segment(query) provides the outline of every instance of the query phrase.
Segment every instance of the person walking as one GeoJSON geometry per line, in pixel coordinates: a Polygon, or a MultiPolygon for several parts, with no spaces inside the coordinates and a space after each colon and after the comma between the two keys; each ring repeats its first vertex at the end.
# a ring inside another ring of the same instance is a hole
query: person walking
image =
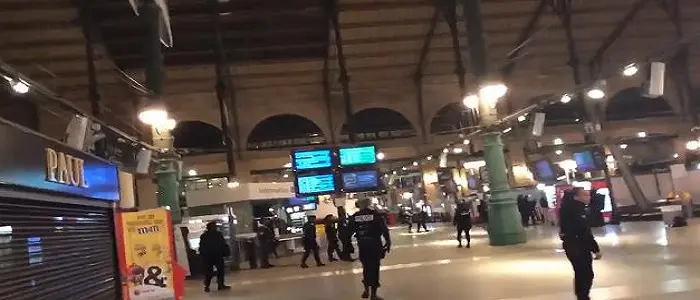
{"type": "Polygon", "coordinates": [[[361,199],[357,201],[360,210],[353,215],[350,220],[350,225],[356,237],[359,250],[359,258],[362,264],[363,270],[363,282],[364,290],[361,296],[363,299],[380,300],[384,299],[376,294],[380,285],[379,280],[381,261],[391,249],[391,237],[386,223],[380,214],[370,208],[371,201],[368,199],[361,199]],[[384,240],[382,244],[382,236],[384,240]]]}
{"type": "Polygon", "coordinates": [[[214,275],[214,268],[216,268],[217,278],[218,290],[225,290],[230,289],[230,286],[225,285],[225,278],[224,257],[230,256],[230,249],[223,236],[218,230],[218,226],[216,222],[209,222],[206,226],[206,230],[200,237],[200,241],[199,250],[205,274],[204,285],[204,291],[208,293],[210,290],[211,281],[214,275]]]}
{"type": "Polygon", "coordinates": [[[328,214],[324,219],[325,232],[328,245],[327,250],[328,260],[331,262],[337,261],[333,254],[335,252],[339,258],[343,257],[339,246],[339,242],[338,233],[336,227],[336,221],[333,216],[334,215],[328,214]]]}
{"type": "Polygon", "coordinates": [[[338,236],[339,240],[342,245],[342,249],[340,259],[344,261],[354,261],[352,255],[354,252],[354,247],[352,243],[352,234],[351,229],[349,226],[348,216],[345,211],[344,207],[340,206],[342,207],[338,207],[338,212],[339,216],[337,226],[338,232],[338,236]]]}
{"type": "Polygon", "coordinates": [[[303,226],[303,245],[305,251],[302,258],[301,265],[302,268],[308,268],[306,262],[309,256],[313,253],[314,258],[316,262],[317,266],[326,266],[320,261],[319,250],[319,246],[317,241],[316,228],[316,216],[311,215],[307,217],[307,222],[303,226]]]}
{"type": "Polygon", "coordinates": [[[566,255],[572,266],[574,271],[574,289],[577,300],[590,300],[589,294],[593,284],[594,274],[592,263],[592,259],[599,259],[602,257],[599,246],[591,232],[589,225],[586,219],[586,205],[590,203],[591,199],[590,193],[578,187],[566,192],[562,200],[560,215],[560,235],[566,255]]]}
{"type": "Polygon", "coordinates": [[[260,256],[261,267],[265,269],[268,268],[274,267],[274,265],[270,264],[269,259],[270,255],[275,252],[274,248],[276,248],[275,239],[275,235],[271,220],[267,219],[263,219],[258,227],[258,239],[260,243],[260,256]]]}
{"type": "Polygon", "coordinates": [[[470,248],[471,243],[470,230],[472,226],[470,203],[463,201],[459,203],[455,212],[453,223],[457,230],[457,239],[459,243],[458,248],[463,248],[462,239],[462,233],[464,233],[467,241],[466,247],[470,248]]]}

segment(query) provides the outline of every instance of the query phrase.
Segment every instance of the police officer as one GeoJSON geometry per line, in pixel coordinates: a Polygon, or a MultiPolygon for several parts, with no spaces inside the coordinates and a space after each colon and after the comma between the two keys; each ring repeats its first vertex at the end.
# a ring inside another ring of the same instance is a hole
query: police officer
{"type": "Polygon", "coordinates": [[[350,221],[350,225],[357,239],[359,251],[359,258],[363,267],[363,280],[364,290],[362,294],[362,298],[368,298],[374,300],[383,300],[376,294],[379,287],[379,277],[381,260],[390,250],[391,244],[391,240],[388,228],[384,220],[381,215],[370,208],[370,199],[362,199],[356,201],[360,210],[351,217],[350,221]],[[384,245],[382,245],[382,236],[384,239],[384,245]]]}
{"type": "Polygon", "coordinates": [[[601,259],[601,255],[599,247],[592,234],[586,218],[585,206],[590,203],[591,197],[590,193],[581,188],[575,188],[566,192],[562,200],[560,215],[560,236],[563,242],[563,247],[575,273],[574,286],[575,293],[578,300],[590,300],[589,294],[593,283],[594,275],[592,264],[592,259],[601,259]]]}
{"type": "Polygon", "coordinates": [[[464,232],[467,242],[466,248],[470,248],[471,239],[470,234],[470,230],[472,227],[471,212],[470,207],[468,202],[463,201],[458,204],[453,221],[453,225],[456,226],[457,232],[457,239],[459,243],[458,248],[462,248],[462,232],[464,232]]]}
{"type": "Polygon", "coordinates": [[[275,266],[269,263],[269,258],[270,254],[275,251],[273,249],[276,247],[275,242],[275,235],[271,220],[267,219],[262,219],[258,228],[258,237],[260,244],[260,249],[261,257],[260,259],[262,268],[270,268],[275,266]]]}
{"type": "Polygon", "coordinates": [[[348,216],[343,206],[338,207],[338,212],[339,216],[337,225],[338,233],[338,237],[342,245],[342,249],[340,259],[344,261],[354,261],[352,255],[354,252],[354,247],[352,243],[352,230],[349,225],[348,216]]]}
{"type": "Polygon", "coordinates": [[[329,214],[324,218],[324,222],[326,237],[328,245],[327,248],[328,260],[331,262],[337,261],[333,254],[334,252],[337,253],[338,257],[342,259],[343,255],[340,250],[338,234],[337,230],[335,226],[336,221],[333,216],[329,214]]]}
{"type": "Polygon", "coordinates": [[[316,239],[316,216],[311,215],[307,217],[307,222],[303,226],[303,244],[305,252],[302,257],[301,266],[303,268],[308,268],[306,262],[311,253],[313,253],[317,266],[326,266],[320,261],[319,250],[319,246],[316,239]]]}

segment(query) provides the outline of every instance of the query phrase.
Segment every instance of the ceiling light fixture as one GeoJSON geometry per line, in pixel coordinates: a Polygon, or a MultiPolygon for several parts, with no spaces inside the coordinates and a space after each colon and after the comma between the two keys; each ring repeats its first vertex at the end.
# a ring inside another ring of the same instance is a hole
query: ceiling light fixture
{"type": "Polygon", "coordinates": [[[462,102],[463,102],[464,106],[470,109],[478,109],[479,103],[479,98],[477,95],[471,94],[466,96],[465,96],[462,102]]]}
{"type": "Polygon", "coordinates": [[[463,149],[459,147],[457,147],[453,149],[453,153],[458,154],[462,153],[463,151],[463,149]]]}
{"type": "Polygon", "coordinates": [[[12,88],[16,93],[21,94],[25,94],[29,92],[30,88],[30,86],[26,83],[20,80],[12,80],[10,83],[12,88]]]}
{"type": "Polygon", "coordinates": [[[628,64],[623,70],[622,74],[627,77],[633,76],[637,74],[638,70],[638,66],[637,68],[636,64],[628,64]]]}
{"type": "Polygon", "coordinates": [[[690,140],[692,141],[688,141],[685,146],[686,146],[686,149],[689,150],[694,151],[700,149],[700,141],[696,140],[690,140]]]}
{"type": "Polygon", "coordinates": [[[138,114],[138,118],[142,123],[153,126],[161,126],[167,122],[169,118],[168,117],[168,113],[162,105],[149,105],[140,110],[138,114]]]}
{"type": "Polygon", "coordinates": [[[571,102],[572,98],[572,96],[568,94],[565,94],[561,96],[560,101],[561,103],[565,104],[571,102]]]}
{"type": "Polygon", "coordinates": [[[586,94],[589,98],[598,100],[604,98],[606,95],[605,91],[606,83],[604,80],[599,80],[588,90],[586,94]]]}
{"type": "Polygon", "coordinates": [[[383,152],[379,152],[376,154],[376,158],[379,160],[383,160],[385,158],[385,154],[383,152]]]}

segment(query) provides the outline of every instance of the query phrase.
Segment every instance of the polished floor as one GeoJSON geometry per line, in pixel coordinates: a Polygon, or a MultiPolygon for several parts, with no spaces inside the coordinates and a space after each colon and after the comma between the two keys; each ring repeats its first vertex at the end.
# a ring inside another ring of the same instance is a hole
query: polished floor
{"type": "MultiPolygon", "coordinates": [[[[542,226],[527,229],[529,240],[527,244],[507,247],[490,247],[484,229],[473,229],[473,249],[458,249],[451,227],[438,227],[430,233],[409,234],[403,229],[392,230],[394,249],[383,262],[381,294],[388,300],[462,299],[483,300],[574,300],[571,294],[572,276],[571,268],[560,248],[556,227],[542,226]]],[[[637,300],[700,299],[700,221],[695,221],[689,227],[668,229],[659,222],[626,223],[620,226],[612,226],[594,231],[604,254],[603,260],[595,262],[596,277],[592,300],[633,299],[637,300]]],[[[278,267],[268,270],[248,270],[229,275],[227,282],[233,287],[231,291],[204,294],[198,281],[188,282],[186,299],[242,299],[335,300],[358,299],[361,289],[359,263],[332,263],[325,267],[304,269],[297,268],[297,257],[277,261],[278,267]]]]}

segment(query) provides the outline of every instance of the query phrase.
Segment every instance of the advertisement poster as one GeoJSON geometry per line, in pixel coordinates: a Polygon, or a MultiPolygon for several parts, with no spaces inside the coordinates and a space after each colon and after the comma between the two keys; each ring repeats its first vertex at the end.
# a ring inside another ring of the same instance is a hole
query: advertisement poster
{"type": "Polygon", "coordinates": [[[173,233],[169,211],[161,208],[134,212],[124,212],[117,216],[121,242],[120,249],[122,276],[123,298],[127,300],[163,300],[180,299],[181,295],[177,286],[181,285],[178,279],[181,272],[177,269],[173,240],[173,233]]]}

